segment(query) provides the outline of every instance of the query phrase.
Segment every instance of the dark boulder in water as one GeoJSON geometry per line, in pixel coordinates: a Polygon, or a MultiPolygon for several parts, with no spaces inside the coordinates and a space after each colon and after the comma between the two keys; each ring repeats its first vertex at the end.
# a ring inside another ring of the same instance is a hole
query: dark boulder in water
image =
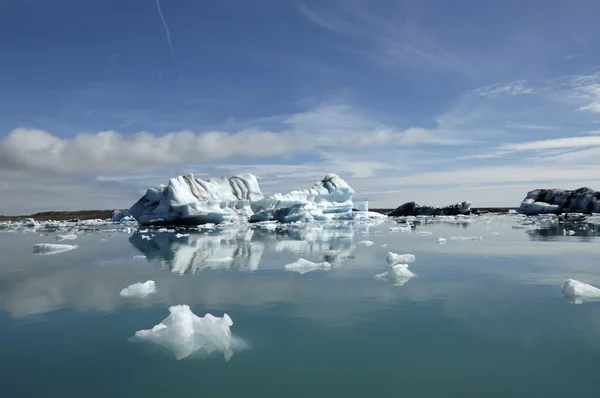
{"type": "Polygon", "coordinates": [[[587,214],[600,212],[600,193],[587,187],[583,187],[575,190],[553,189],[538,189],[529,191],[527,195],[517,210],[519,213],[532,215],[539,214],[547,214],[552,213],[556,214],[569,213],[583,213],[587,214]]]}
{"type": "Polygon", "coordinates": [[[431,206],[423,206],[415,202],[407,202],[397,208],[387,215],[392,217],[413,216],[421,216],[425,215],[430,216],[444,215],[449,216],[470,214],[471,202],[465,201],[443,207],[431,206]]]}

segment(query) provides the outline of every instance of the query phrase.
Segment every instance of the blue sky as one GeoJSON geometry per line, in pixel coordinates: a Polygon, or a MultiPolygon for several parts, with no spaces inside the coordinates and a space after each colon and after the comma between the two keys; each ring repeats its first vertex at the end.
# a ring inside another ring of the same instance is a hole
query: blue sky
{"type": "Polygon", "coordinates": [[[439,205],[466,199],[478,205],[517,205],[528,190],[540,187],[600,187],[600,34],[595,17],[600,14],[600,2],[592,0],[508,1],[412,1],[307,0],[281,1],[103,0],[7,0],[0,2],[0,180],[3,194],[2,214],[54,209],[129,207],[146,188],[177,174],[192,172],[203,177],[234,174],[245,171],[256,173],[265,193],[308,187],[329,172],[337,172],[357,190],[356,199],[368,199],[376,207],[393,207],[410,200],[439,205]]]}

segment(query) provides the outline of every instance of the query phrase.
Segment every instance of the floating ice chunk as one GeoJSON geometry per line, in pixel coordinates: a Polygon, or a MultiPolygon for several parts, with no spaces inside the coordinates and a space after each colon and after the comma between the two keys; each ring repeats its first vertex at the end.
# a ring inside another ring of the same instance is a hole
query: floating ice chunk
{"type": "Polygon", "coordinates": [[[401,226],[390,227],[389,230],[391,232],[411,232],[411,225],[407,222],[405,225],[401,226]]]}
{"type": "Polygon", "coordinates": [[[416,258],[414,254],[397,254],[389,251],[386,257],[387,264],[391,266],[396,264],[403,263],[415,262],[416,258]]]}
{"type": "Polygon", "coordinates": [[[431,235],[432,235],[432,232],[428,231],[418,231],[417,234],[418,235],[424,236],[431,235]]]}
{"type": "Polygon", "coordinates": [[[78,245],[56,244],[44,243],[40,243],[33,246],[33,253],[40,255],[51,255],[73,250],[79,247],[78,245]]]}
{"type": "Polygon", "coordinates": [[[388,244],[382,244],[381,248],[382,247],[384,248],[388,247],[388,244]]]}
{"type": "Polygon", "coordinates": [[[367,240],[362,240],[364,241],[360,241],[356,244],[367,246],[368,247],[374,244],[374,242],[367,240]]]}
{"type": "Polygon", "coordinates": [[[185,358],[194,353],[201,356],[207,356],[215,352],[223,353],[225,360],[229,360],[233,354],[233,349],[242,343],[232,336],[230,328],[233,324],[231,319],[226,313],[222,317],[216,317],[208,313],[203,317],[198,317],[193,313],[188,305],[176,305],[169,308],[170,315],[152,328],[147,330],[139,330],[134,334],[137,338],[160,344],[172,351],[178,360],[185,358]]]}
{"type": "Polygon", "coordinates": [[[64,235],[58,235],[54,238],[59,241],[70,240],[74,240],[78,238],[79,237],[75,234],[68,234],[64,235]]]}
{"type": "Polygon", "coordinates": [[[573,230],[571,230],[563,229],[563,235],[567,235],[572,236],[570,235],[575,235],[576,232],[573,230]]]}
{"type": "Polygon", "coordinates": [[[121,290],[120,295],[122,297],[128,297],[144,298],[151,294],[156,293],[156,285],[154,281],[150,280],[142,283],[142,282],[135,283],[121,290]]]}
{"type": "Polygon", "coordinates": [[[416,275],[409,270],[407,264],[395,264],[386,272],[376,275],[375,278],[392,282],[395,286],[402,286],[412,278],[416,275]]]}
{"type": "Polygon", "coordinates": [[[175,236],[179,239],[179,238],[188,237],[189,237],[189,234],[188,233],[184,234],[177,233],[175,236]]]}
{"type": "Polygon", "coordinates": [[[290,264],[285,264],[285,269],[288,271],[293,271],[302,274],[317,270],[323,270],[325,271],[331,269],[331,264],[328,262],[322,262],[318,263],[312,262],[302,258],[301,258],[290,264]]]}
{"type": "Polygon", "coordinates": [[[135,255],[134,254],[133,259],[138,260],[146,259],[148,257],[144,255],[135,255]]]}
{"type": "Polygon", "coordinates": [[[454,236],[449,238],[452,240],[457,241],[465,241],[469,240],[478,241],[482,241],[483,239],[483,237],[479,236],[470,237],[464,236],[454,236]]]}
{"type": "Polygon", "coordinates": [[[441,237],[439,238],[438,239],[438,244],[443,244],[447,243],[447,240],[445,238],[441,237]]]}
{"type": "Polygon", "coordinates": [[[562,288],[563,295],[569,299],[572,303],[577,304],[581,304],[587,301],[600,301],[600,289],[591,285],[582,282],[577,280],[569,279],[563,283],[562,288]]]}

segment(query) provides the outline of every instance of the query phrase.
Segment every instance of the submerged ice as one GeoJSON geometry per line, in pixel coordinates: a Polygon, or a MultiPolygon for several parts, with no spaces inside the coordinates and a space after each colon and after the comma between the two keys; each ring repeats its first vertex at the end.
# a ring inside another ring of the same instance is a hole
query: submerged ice
{"type": "Polygon", "coordinates": [[[230,329],[233,324],[232,319],[226,314],[219,318],[208,313],[203,317],[198,317],[193,313],[188,305],[176,305],[169,308],[170,315],[165,318],[151,329],[137,331],[135,335],[137,338],[159,344],[171,350],[178,360],[185,358],[193,354],[204,357],[217,352],[223,353],[226,362],[230,359],[236,346],[240,346],[241,342],[233,337],[230,329]]]}
{"type": "Polygon", "coordinates": [[[42,243],[33,245],[33,253],[40,255],[50,255],[62,253],[68,251],[73,250],[79,247],[78,245],[58,244],[42,243]]]}

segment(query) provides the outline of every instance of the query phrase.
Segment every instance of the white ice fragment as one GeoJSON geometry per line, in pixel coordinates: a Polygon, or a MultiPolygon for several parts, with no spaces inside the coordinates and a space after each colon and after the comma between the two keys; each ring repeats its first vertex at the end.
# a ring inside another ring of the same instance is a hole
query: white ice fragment
{"type": "Polygon", "coordinates": [[[395,264],[386,272],[376,275],[375,278],[392,282],[395,286],[402,286],[412,278],[416,275],[409,270],[407,264],[395,264]]]}
{"type": "Polygon", "coordinates": [[[138,260],[144,259],[148,258],[144,255],[135,255],[134,254],[133,259],[138,260]]]}
{"type": "Polygon", "coordinates": [[[448,241],[445,238],[441,237],[439,238],[438,239],[438,244],[444,244],[448,241]]]}
{"type": "Polygon", "coordinates": [[[563,295],[570,299],[571,302],[575,304],[581,304],[586,301],[595,301],[600,300],[600,289],[591,285],[582,282],[577,280],[569,279],[563,283],[562,288],[563,295]]]}
{"type": "Polygon", "coordinates": [[[79,247],[78,245],[56,244],[44,243],[40,243],[33,246],[33,253],[40,255],[51,255],[73,250],[79,247]]]}
{"type": "Polygon", "coordinates": [[[414,254],[397,254],[392,252],[388,252],[386,258],[387,264],[391,266],[396,264],[403,263],[415,262],[416,258],[414,254]]]}
{"type": "Polygon", "coordinates": [[[411,232],[411,225],[408,223],[407,222],[404,226],[400,226],[390,227],[389,230],[391,232],[411,232]]]}
{"type": "Polygon", "coordinates": [[[571,230],[563,229],[563,235],[570,235],[570,236],[575,234],[576,232],[573,230],[571,230]]]}
{"type": "Polygon", "coordinates": [[[170,315],[149,330],[140,330],[135,333],[135,337],[162,345],[172,351],[178,361],[194,353],[204,357],[216,352],[223,353],[225,360],[229,360],[233,354],[233,349],[242,343],[232,336],[230,328],[233,324],[231,318],[226,314],[221,317],[216,317],[208,313],[203,317],[198,317],[193,313],[188,305],[176,305],[169,308],[170,315]]]}
{"type": "Polygon", "coordinates": [[[151,240],[151,236],[145,235],[141,235],[141,238],[144,240],[151,240]]]}
{"type": "Polygon", "coordinates": [[[54,238],[59,241],[69,240],[73,240],[77,239],[78,236],[75,234],[68,234],[64,235],[58,235],[54,238]]]}
{"type": "Polygon", "coordinates": [[[359,241],[358,243],[359,245],[363,245],[368,247],[374,244],[374,242],[367,240],[362,240],[364,241],[359,241]]]}
{"type": "Polygon", "coordinates": [[[418,235],[424,236],[431,235],[432,235],[432,232],[428,231],[418,231],[417,234],[418,235]]]}
{"type": "Polygon", "coordinates": [[[388,244],[382,244],[381,248],[382,247],[384,248],[388,247],[388,244]]]}
{"type": "Polygon", "coordinates": [[[483,239],[483,237],[479,236],[470,237],[464,236],[454,236],[449,238],[452,240],[457,241],[465,241],[469,240],[478,241],[482,241],[483,239]]]}
{"type": "Polygon", "coordinates": [[[293,271],[302,274],[317,270],[328,270],[331,268],[331,264],[328,262],[322,262],[318,263],[312,262],[302,258],[301,258],[290,264],[285,264],[285,269],[288,271],[293,271]]]}
{"type": "Polygon", "coordinates": [[[138,282],[131,285],[121,290],[120,295],[121,297],[125,297],[130,298],[130,297],[143,298],[147,297],[147,296],[156,292],[156,286],[155,281],[149,280],[145,282],[138,282]]]}
{"type": "Polygon", "coordinates": [[[188,237],[189,237],[189,234],[188,233],[184,234],[177,233],[175,236],[179,239],[179,238],[188,237]]]}

